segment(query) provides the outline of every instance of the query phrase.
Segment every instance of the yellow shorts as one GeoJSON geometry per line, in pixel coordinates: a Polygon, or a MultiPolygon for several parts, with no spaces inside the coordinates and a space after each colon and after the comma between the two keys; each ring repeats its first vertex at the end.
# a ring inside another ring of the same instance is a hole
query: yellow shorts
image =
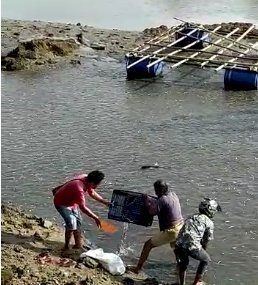
{"type": "Polygon", "coordinates": [[[169,229],[160,232],[155,235],[151,238],[151,242],[154,247],[158,247],[166,244],[170,244],[171,247],[174,248],[176,240],[177,237],[180,230],[183,225],[183,222],[181,222],[174,226],[169,229]]]}

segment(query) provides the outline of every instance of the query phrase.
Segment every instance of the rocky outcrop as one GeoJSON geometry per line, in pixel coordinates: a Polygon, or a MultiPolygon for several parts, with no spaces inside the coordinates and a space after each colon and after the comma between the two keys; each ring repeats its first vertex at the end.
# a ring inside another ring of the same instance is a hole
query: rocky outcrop
{"type": "Polygon", "coordinates": [[[42,65],[48,63],[54,63],[61,57],[67,56],[71,54],[81,46],[73,39],[49,38],[39,38],[25,41],[19,43],[17,47],[11,51],[1,58],[2,66],[2,70],[11,71],[15,70],[28,69],[33,65],[42,65]]]}

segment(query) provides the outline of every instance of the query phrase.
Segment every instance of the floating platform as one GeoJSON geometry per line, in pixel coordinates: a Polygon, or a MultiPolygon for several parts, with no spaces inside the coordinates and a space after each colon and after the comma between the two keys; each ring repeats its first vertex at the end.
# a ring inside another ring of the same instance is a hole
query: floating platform
{"type": "Polygon", "coordinates": [[[210,28],[176,19],[182,23],[170,29],[133,50],[126,55],[126,63],[127,79],[147,78],[159,76],[162,72],[165,64],[171,69],[175,69],[182,65],[193,65],[197,68],[210,68],[217,72],[223,69],[225,70],[224,77],[224,82],[225,90],[256,90],[258,87],[258,37],[257,32],[249,38],[256,26],[248,23],[244,29],[236,26],[233,26],[225,32],[221,25],[214,25],[210,28]]]}

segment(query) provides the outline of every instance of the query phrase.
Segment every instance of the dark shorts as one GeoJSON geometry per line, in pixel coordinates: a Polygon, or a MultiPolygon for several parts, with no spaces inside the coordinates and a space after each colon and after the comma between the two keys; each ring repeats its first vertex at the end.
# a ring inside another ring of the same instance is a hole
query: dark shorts
{"type": "Polygon", "coordinates": [[[61,207],[56,207],[57,210],[64,220],[66,229],[71,230],[80,230],[82,220],[80,212],[78,208],[68,208],[64,206],[59,206],[61,207]]]}
{"type": "Polygon", "coordinates": [[[182,271],[184,271],[187,269],[189,262],[189,257],[191,257],[195,259],[200,261],[200,263],[197,270],[197,273],[202,275],[206,270],[209,262],[211,261],[210,257],[206,250],[205,250],[202,248],[194,250],[188,250],[181,247],[178,247],[176,246],[174,251],[176,256],[177,262],[182,271]]]}

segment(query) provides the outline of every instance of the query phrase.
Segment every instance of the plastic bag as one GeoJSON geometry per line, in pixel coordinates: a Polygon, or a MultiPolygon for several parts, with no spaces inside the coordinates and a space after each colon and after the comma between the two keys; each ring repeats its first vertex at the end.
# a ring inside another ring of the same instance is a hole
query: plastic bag
{"type": "Polygon", "coordinates": [[[113,275],[121,275],[125,273],[126,269],[124,264],[121,258],[117,255],[113,253],[104,253],[103,249],[101,248],[97,248],[99,249],[90,250],[81,254],[80,257],[82,258],[88,256],[97,260],[98,260],[101,265],[109,272],[113,275]]]}

